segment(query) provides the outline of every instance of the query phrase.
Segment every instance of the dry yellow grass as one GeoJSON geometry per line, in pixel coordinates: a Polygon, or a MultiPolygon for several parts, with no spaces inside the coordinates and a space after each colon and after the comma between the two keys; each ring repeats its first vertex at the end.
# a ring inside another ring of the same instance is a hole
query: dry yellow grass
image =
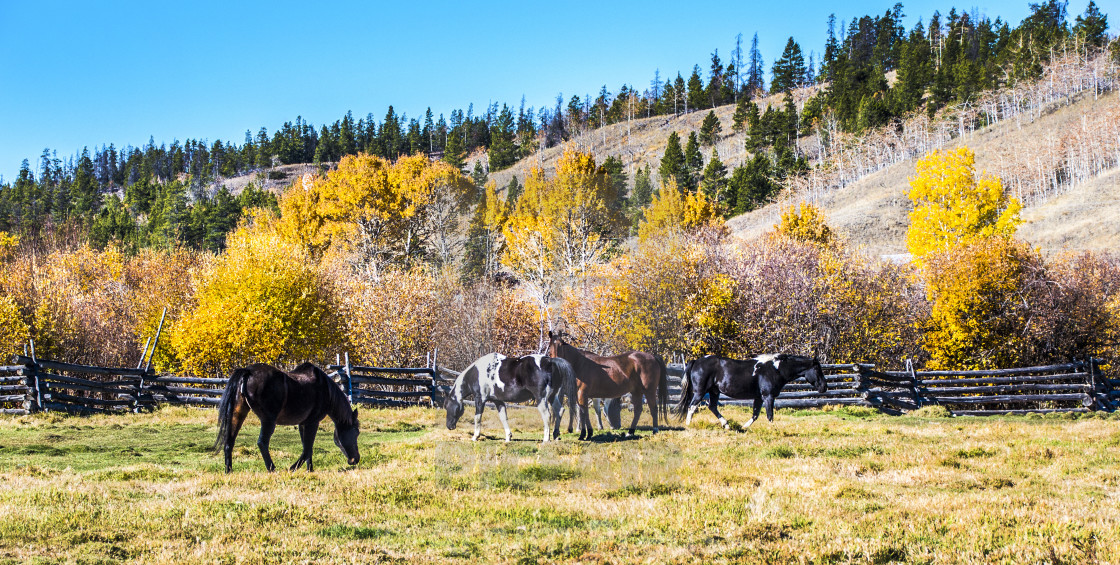
{"type": "MultiPolygon", "coordinates": [[[[578,562],[1076,563],[1120,561],[1120,434],[1116,419],[885,417],[863,410],[779,412],[773,425],[758,423],[747,433],[725,432],[705,413],[691,427],[633,439],[603,435],[604,442],[580,443],[571,437],[543,447],[536,440],[538,417],[534,410],[512,410],[515,442],[498,442],[496,415],[488,410],[484,423],[487,441],[469,442],[469,430],[446,431],[436,409],[363,410],[362,464],[348,470],[324,429],[316,450],[318,472],[265,473],[253,442],[256,430],[248,427],[239,438],[233,475],[221,474],[221,460],[209,451],[215,427],[213,411],[168,409],[153,414],[84,418],[47,415],[0,419],[0,562],[264,563],[269,562],[578,562]]],[[[272,442],[277,463],[295,459],[298,448],[295,430],[281,429],[272,442]]],[[[729,407],[725,414],[744,422],[746,413],[729,407]]]]}

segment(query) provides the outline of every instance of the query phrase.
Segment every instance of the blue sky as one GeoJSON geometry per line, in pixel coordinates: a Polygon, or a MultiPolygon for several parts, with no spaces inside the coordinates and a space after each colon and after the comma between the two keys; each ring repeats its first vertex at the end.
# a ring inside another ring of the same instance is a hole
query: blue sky
{"type": "MultiPolygon", "coordinates": [[[[767,70],[792,35],[806,52],[822,50],[828,14],[835,12],[838,22],[887,11],[894,2],[718,2],[714,1],[545,3],[373,2],[336,3],[258,2],[32,2],[0,0],[0,176],[11,182],[25,157],[34,164],[45,146],[65,157],[110,142],[120,146],[191,139],[243,141],[245,130],[275,129],[299,115],[317,127],[340,118],[348,110],[382,119],[389,104],[411,116],[420,116],[429,105],[437,115],[473,104],[480,110],[493,100],[517,105],[524,94],[528,106],[554,106],[556,94],[596,94],[603,83],[614,93],[624,82],[644,90],[658,68],[663,76],[688,75],[694,63],[706,71],[714,48],[726,64],[738,33],[744,35],[744,50],[756,31],[767,70]]],[[[1027,1],[986,0],[956,7],[1017,23],[1029,13],[1027,1]]],[[[939,8],[944,14],[954,5],[923,0],[903,3],[907,28],[939,8]]],[[[1104,13],[1113,16],[1116,0],[1097,2],[1104,13]]],[[[1069,7],[1071,20],[1088,3],[1074,0],[1069,7]]]]}

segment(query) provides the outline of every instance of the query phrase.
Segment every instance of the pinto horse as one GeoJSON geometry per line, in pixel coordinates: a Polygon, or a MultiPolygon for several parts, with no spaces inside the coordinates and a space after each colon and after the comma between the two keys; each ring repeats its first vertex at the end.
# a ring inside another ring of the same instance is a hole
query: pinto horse
{"type": "Polygon", "coordinates": [[[298,425],[303,450],[299,458],[289,469],[293,471],[306,463],[308,471],[313,471],[312,448],[321,420],[328,415],[335,424],[334,441],[343,453],[350,465],[357,465],[360,459],[357,442],[360,429],[356,410],[352,410],[348,398],[331,378],[315,365],[305,362],[289,373],[261,363],[234,370],[219,404],[219,426],[215,448],[223,448],[226,472],[232,471],[232,450],[237,436],[250,411],[256,414],[262,424],[257,444],[268,471],[274,471],[275,467],[269,452],[270,439],[277,425],[298,425]]]}
{"type": "Polygon", "coordinates": [[[553,437],[559,438],[561,396],[566,395],[573,411],[575,406],[575,380],[572,376],[572,367],[568,362],[537,354],[512,359],[498,353],[491,353],[477,360],[457,378],[449,394],[445,397],[446,423],[448,429],[454,430],[464,411],[464,398],[470,396],[474,399],[475,408],[473,440],[477,440],[481,432],[481,417],[486,400],[490,400],[496,405],[505,433],[505,441],[510,441],[513,437],[506,418],[505,402],[535,401],[544,423],[543,443],[550,440],[550,422],[554,425],[553,437]]]}
{"type": "Polygon", "coordinates": [[[550,356],[567,360],[572,366],[577,384],[577,401],[580,419],[580,439],[590,439],[593,435],[587,402],[594,398],[618,398],[630,392],[634,401],[634,417],[628,432],[634,436],[637,423],[642,411],[642,397],[648,403],[653,422],[652,433],[658,433],[658,416],[660,412],[663,420],[667,419],[668,394],[667,373],[664,363],[654,355],[643,352],[631,352],[614,356],[601,356],[575,348],[564,340],[563,335],[549,331],[548,351],[550,356]]]}
{"type": "Polygon", "coordinates": [[[817,358],[794,355],[780,354],[776,355],[762,355],[746,360],[738,360],[710,355],[688,362],[682,377],[682,390],[680,399],[674,411],[685,418],[685,426],[689,425],[705,394],[709,395],[708,407],[726,430],[731,428],[718,409],[718,400],[720,393],[735,399],[754,399],[752,419],[742,429],[748,429],[758,417],[764,403],[767,417],[772,423],[774,402],[784,385],[802,376],[821,393],[826,392],[827,382],[817,358]]]}

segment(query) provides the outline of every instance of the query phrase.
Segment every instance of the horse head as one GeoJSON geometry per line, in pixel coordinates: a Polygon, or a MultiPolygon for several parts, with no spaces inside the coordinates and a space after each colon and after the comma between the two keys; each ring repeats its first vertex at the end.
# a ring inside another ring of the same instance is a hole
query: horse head
{"type": "Polygon", "coordinates": [[[358,420],[358,410],[354,410],[352,419],[348,421],[339,421],[335,423],[334,442],[340,448],[350,465],[357,465],[360,460],[360,455],[358,449],[357,440],[360,433],[360,424],[358,420]]]}
{"type": "Polygon", "coordinates": [[[803,374],[807,382],[816,387],[818,393],[823,394],[827,391],[827,380],[824,375],[823,370],[818,359],[813,357],[811,366],[803,372],[803,374]]]}
{"type": "Polygon", "coordinates": [[[555,332],[549,330],[549,343],[545,350],[545,353],[548,357],[557,358],[561,357],[559,353],[561,345],[566,344],[566,338],[570,336],[565,332],[559,330],[555,332]]]}
{"type": "Polygon", "coordinates": [[[446,425],[449,430],[454,430],[464,411],[464,407],[461,398],[457,398],[453,392],[449,391],[444,398],[444,408],[446,411],[446,425]]]}

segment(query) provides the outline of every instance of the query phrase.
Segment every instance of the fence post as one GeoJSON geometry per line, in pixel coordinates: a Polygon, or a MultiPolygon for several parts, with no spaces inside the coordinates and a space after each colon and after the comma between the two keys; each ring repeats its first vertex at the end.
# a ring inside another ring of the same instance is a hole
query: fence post
{"type": "Polygon", "coordinates": [[[906,369],[911,378],[911,388],[917,407],[921,408],[923,404],[921,395],[919,393],[918,388],[919,384],[913,366],[912,359],[906,359],[906,369]]]}
{"type": "Polygon", "coordinates": [[[344,354],[345,365],[345,369],[347,392],[348,399],[351,404],[353,404],[353,392],[351,370],[351,365],[347,351],[344,354]]]}
{"type": "Polygon", "coordinates": [[[32,381],[29,381],[29,386],[33,386],[35,394],[35,402],[37,411],[47,411],[42,402],[42,394],[37,361],[33,340],[29,340],[30,352],[32,364],[27,367],[31,372],[31,377],[32,381]]]}

